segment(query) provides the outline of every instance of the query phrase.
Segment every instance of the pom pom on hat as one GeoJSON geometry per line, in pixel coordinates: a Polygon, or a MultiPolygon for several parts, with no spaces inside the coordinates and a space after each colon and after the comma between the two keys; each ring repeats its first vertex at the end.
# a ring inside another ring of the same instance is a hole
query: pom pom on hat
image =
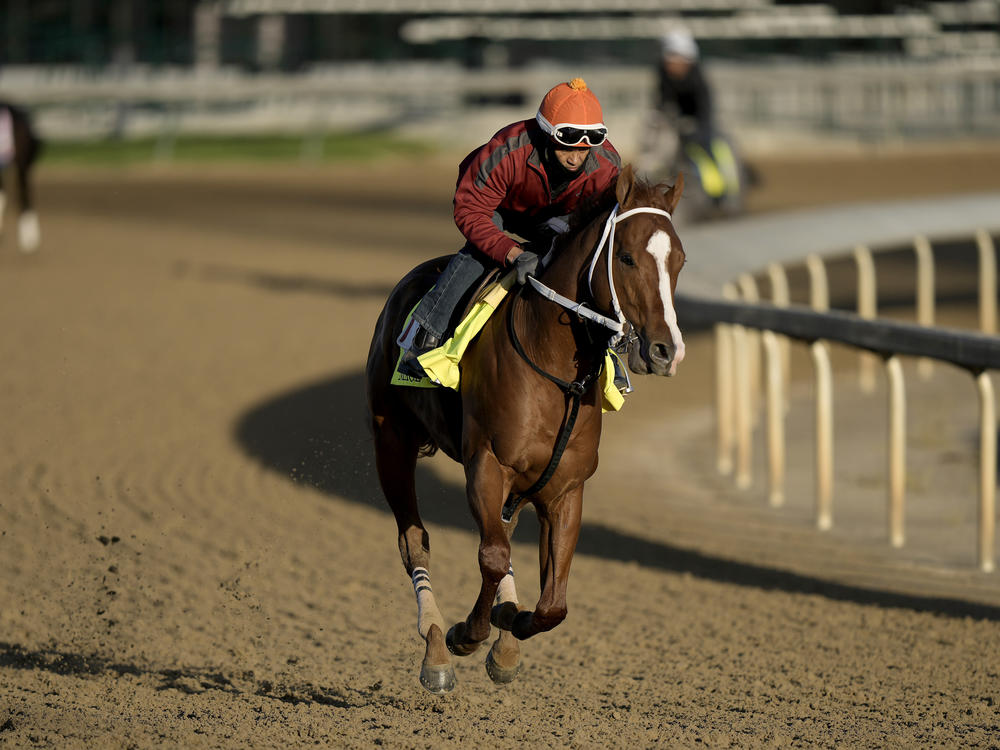
{"type": "Polygon", "coordinates": [[[546,131],[551,133],[551,128],[557,125],[568,124],[583,128],[593,128],[604,127],[602,108],[597,98],[582,78],[577,77],[568,82],[560,83],[547,92],[541,103],[536,118],[546,131]]]}

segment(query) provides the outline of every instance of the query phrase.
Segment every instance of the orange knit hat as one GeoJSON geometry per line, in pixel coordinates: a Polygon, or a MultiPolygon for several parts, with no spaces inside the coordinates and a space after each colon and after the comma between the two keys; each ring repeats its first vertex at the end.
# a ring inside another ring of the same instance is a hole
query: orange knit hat
{"type": "Polygon", "coordinates": [[[589,90],[583,78],[575,78],[567,83],[561,83],[549,90],[542,101],[535,119],[547,133],[552,134],[557,125],[571,125],[578,128],[605,128],[601,106],[595,94],[589,90]]]}

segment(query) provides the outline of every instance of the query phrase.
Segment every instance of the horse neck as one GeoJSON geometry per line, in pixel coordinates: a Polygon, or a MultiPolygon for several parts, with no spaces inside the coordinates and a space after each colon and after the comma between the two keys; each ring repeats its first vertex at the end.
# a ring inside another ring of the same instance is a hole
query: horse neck
{"type": "MultiPolygon", "coordinates": [[[[537,356],[555,360],[578,360],[595,349],[594,344],[588,337],[580,335],[584,328],[564,307],[536,293],[529,293],[523,297],[523,326],[519,326],[519,332],[524,330],[523,341],[537,356]]],[[[600,219],[591,222],[576,233],[568,237],[555,252],[553,260],[539,277],[540,281],[554,291],[571,300],[591,304],[589,286],[587,278],[592,255],[600,238],[607,212],[603,212],[600,219]]]]}

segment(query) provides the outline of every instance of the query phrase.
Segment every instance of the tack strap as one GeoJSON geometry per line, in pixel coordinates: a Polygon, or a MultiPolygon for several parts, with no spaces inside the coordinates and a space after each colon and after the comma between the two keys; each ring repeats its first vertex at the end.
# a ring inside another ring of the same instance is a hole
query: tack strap
{"type": "MultiPolygon", "coordinates": [[[[662,209],[651,207],[635,207],[618,215],[619,204],[615,204],[605,223],[601,238],[593,253],[588,274],[588,287],[593,298],[593,276],[597,262],[607,242],[607,260],[608,280],[615,318],[598,313],[580,302],[572,300],[556,292],[532,276],[527,278],[534,289],[544,297],[584,318],[595,322],[613,331],[607,346],[614,346],[624,335],[626,320],[620,306],[613,278],[613,247],[615,227],[620,221],[639,213],[648,213],[660,215],[670,220],[670,213],[662,209]]],[[[570,437],[578,415],[582,396],[602,371],[605,359],[600,358],[594,369],[581,380],[570,382],[565,381],[545,371],[530,359],[517,336],[513,316],[514,305],[519,298],[524,287],[520,287],[517,294],[508,305],[507,324],[508,332],[514,349],[535,371],[555,384],[571,399],[569,414],[560,431],[550,462],[537,481],[522,493],[510,493],[501,511],[502,522],[509,523],[523,499],[540,491],[553,476],[570,437]]],[[[551,248],[546,261],[552,253],[551,248]]]]}
{"type": "MultiPolygon", "coordinates": [[[[612,346],[622,338],[627,321],[621,309],[613,279],[613,247],[616,224],[638,213],[649,213],[663,216],[671,221],[671,214],[663,209],[642,206],[633,208],[619,214],[619,204],[616,204],[605,222],[601,238],[592,255],[588,273],[588,287],[593,298],[593,277],[597,263],[606,244],[608,249],[607,258],[607,268],[611,300],[615,317],[609,317],[588,307],[582,302],[572,300],[554,291],[533,276],[528,276],[528,281],[539,294],[576,314],[599,324],[612,331],[611,344],[612,346]]],[[[544,266],[552,254],[551,249],[543,262],[544,266]]]]}
{"type": "Polygon", "coordinates": [[[572,382],[566,381],[542,369],[532,360],[524,349],[516,333],[513,314],[515,303],[520,297],[522,286],[508,305],[507,328],[514,349],[535,371],[558,386],[570,398],[569,413],[560,431],[549,463],[536,482],[523,492],[517,494],[511,493],[505,502],[501,512],[502,522],[509,523],[523,499],[540,491],[549,481],[556,471],[578,417],[582,397],[602,372],[605,359],[599,358],[594,368],[581,379],[572,382]]]}
{"type": "Polygon", "coordinates": [[[611,318],[586,307],[585,303],[572,300],[560,294],[536,279],[534,276],[529,276],[528,281],[539,294],[553,302],[582,317],[602,325],[616,333],[621,332],[623,325],[621,321],[611,318]]]}
{"type": "Polygon", "coordinates": [[[617,334],[612,340],[615,344],[621,336],[626,320],[620,306],[614,282],[613,271],[613,253],[615,230],[616,225],[627,218],[640,213],[647,213],[660,215],[671,221],[671,214],[666,210],[653,207],[643,206],[633,208],[619,214],[620,204],[616,204],[606,221],[602,237],[592,257],[588,275],[588,287],[593,298],[593,277],[597,262],[607,241],[607,268],[609,289],[614,313],[621,326],[617,334]]]}

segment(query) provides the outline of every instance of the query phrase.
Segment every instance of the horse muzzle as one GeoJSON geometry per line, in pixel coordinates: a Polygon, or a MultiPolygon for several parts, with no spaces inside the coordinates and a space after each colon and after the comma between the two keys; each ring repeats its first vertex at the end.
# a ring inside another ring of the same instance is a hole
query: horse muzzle
{"type": "Polygon", "coordinates": [[[678,347],[671,342],[651,341],[640,335],[638,345],[631,348],[629,353],[628,362],[629,368],[636,374],[653,374],[670,377],[674,375],[678,364],[684,359],[685,349],[683,342],[678,347]]]}

